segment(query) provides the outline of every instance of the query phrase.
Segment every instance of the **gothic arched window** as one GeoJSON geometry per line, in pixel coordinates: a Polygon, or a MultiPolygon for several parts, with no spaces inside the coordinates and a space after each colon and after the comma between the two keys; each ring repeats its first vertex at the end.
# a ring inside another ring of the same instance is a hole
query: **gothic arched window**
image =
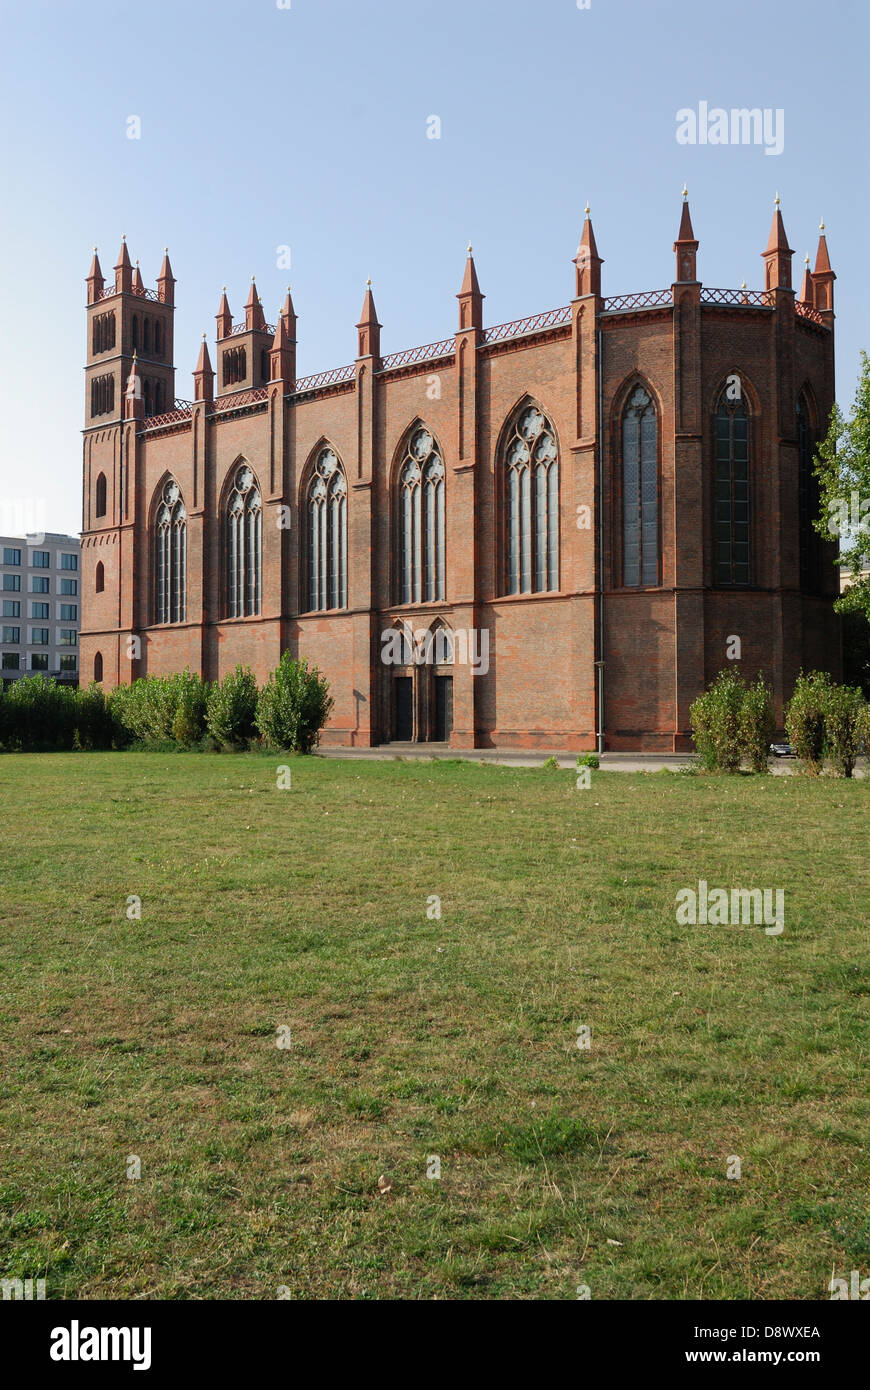
{"type": "Polygon", "coordinates": [[[308,611],[342,608],[347,607],[347,485],[342,466],[334,451],[327,445],[318,454],[308,489],[308,611]]]}
{"type": "Polygon", "coordinates": [[[186,510],[179,486],[171,477],[164,483],[156,515],[155,534],[156,606],[155,622],[160,623],[184,622],[186,614],[186,510]]]}
{"type": "Polygon", "coordinates": [[[95,653],[93,667],[93,678],[95,682],[100,683],[103,679],[103,659],[102,655],[99,651],[95,653]]]}
{"type": "Polygon", "coordinates": [[[98,562],[96,567],[95,578],[95,592],[99,593],[104,591],[105,585],[104,570],[104,566],[102,562],[98,562]]]}
{"type": "Polygon", "coordinates": [[[262,554],[262,512],[260,492],[254,475],[248,464],[241,464],[236,473],[226,512],[227,544],[227,615],[231,618],[259,615],[261,606],[262,554]]]}
{"type": "Polygon", "coordinates": [[[445,596],[445,469],[438,447],[431,433],[424,427],[419,427],[411,435],[403,464],[399,472],[399,601],[404,604],[441,601],[445,596]]]}
{"type": "Polygon", "coordinates": [[[713,547],[714,583],[719,587],[747,586],[750,582],[749,497],[749,420],[743,399],[729,400],[727,392],[723,390],[714,421],[714,496],[713,547]]]}
{"type": "Polygon", "coordinates": [[[95,516],[98,518],[106,516],[107,506],[107,481],[104,473],[100,472],[97,477],[95,488],[95,516]]]}
{"type": "Polygon", "coordinates": [[[506,471],[506,587],[509,594],[558,590],[559,584],[559,462],[554,427],[536,406],[526,406],[517,414],[508,437],[505,455],[506,471]]]}
{"type": "Polygon", "coordinates": [[[625,406],[622,419],[623,566],[622,584],[628,588],[659,584],[657,424],[655,407],[649,393],[639,384],[633,389],[625,406]]]}
{"type": "Polygon", "coordinates": [[[813,467],[815,443],[808,400],[803,390],[798,397],[796,409],[797,421],[800,585],[805,592],[818,592],[821,580],[821,540],[812,523],[818,519],[820,502],[819,485],[813,467]]]}

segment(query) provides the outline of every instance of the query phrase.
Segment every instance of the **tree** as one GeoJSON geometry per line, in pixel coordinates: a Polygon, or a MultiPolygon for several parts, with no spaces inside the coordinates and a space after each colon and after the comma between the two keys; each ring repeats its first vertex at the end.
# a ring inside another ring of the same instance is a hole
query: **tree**
{"type": "Polygon", "coordinates": [[[870,358],[862,350],[860,374],[851,417],[847,420],[837,405],[833,406],[827,436],[817,447],[814,471],[820,486],[820,516],[814,520],[815,529],[823,538],[838,542],[837,564],[849,565],[853,582],[833,604],[837,612],[861,612],[870,623],[870,576],[862,577],[861,570],[870,567],[870,358]]]}

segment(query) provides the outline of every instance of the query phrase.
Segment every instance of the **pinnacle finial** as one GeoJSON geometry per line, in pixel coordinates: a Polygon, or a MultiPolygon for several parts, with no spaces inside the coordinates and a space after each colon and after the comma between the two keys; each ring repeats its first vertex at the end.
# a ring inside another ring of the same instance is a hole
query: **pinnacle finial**
{"type": "Polygon", "coordinates": [[[747,288],[745,279],[741,283],[741,289],[744,290],[747,288]]]}
{"type": "Polygon", "coordinates": [[[472,247],[472,243],[469,241],[467,248],[467,253],[469,257],[472,255],[473,248],[472,247]]]}
{"type": "Polygon", "coordinates": [[[98,250],[98,246],[94,245],[93,250],[94,254],[97,254],[98,250]]]}
{"type": "Polygon", "coordinates": [[[133,351],[133,360],[136,361],[138,356],[137,351],[135,348],[133,351]]]}
{"type": "Polygon", "coordinates": [[[122,241],[125,242],[126,240],[126,234],[124,233],[122,233],[122,241]]]}
{"type": "Polygon", "coordinates": [[[137,258],[135,261],[135,265],[138,269],[139,264],[139,260],[137,258]]]}
{"type": "Polygon", "coordinates": [[[590,205],[587,199],[585,207],[585,217],[588,221],[591,213],[590,205]]]}
{"type": "Polygon", "coordinates": [[[226,291],[226,287],[225,283],[222,287],[222,292],[225,293],[226,291]]]}
{"type": "Polygon", "coordinates": [[[202,337],[202,342],[206,342],[207,337],[206,332],[203,332],[202,337]]]}
{"type": "Polygon", "coordinates": [[[776,191],[774,203],[775,207],[779,208],[781,204],[781,200],[778,191],[776,191]]]}
{"type": "Polygon", "coordinates": [[[810,257],[808,253],[806,253],[804,259],[804,263],[806,267],[809,267],[810,257]]]}
{"type": "Polygon", "coordinates": [[[164,254],[168,254],[168,246],[164,246],[164,254]]]}
{"type": "Polygon", "coordinates": [[[820,232],[824,232],[825,228],[825,224],[823,219],[821,220],[820,221],[819,228],[820,232]]]}
{"type": "Polygon", "coordinates": [[[372,284],[372,282],[371,278],[367,278],[366,284],[368,289],[369,288],[370,288],[372,284]]]}
{"type": "Polygon", "coordinates": [[[688,198],[687,184],[684,181],[684,185],[682,191],[682,196],[684,200],[688,198]]]}

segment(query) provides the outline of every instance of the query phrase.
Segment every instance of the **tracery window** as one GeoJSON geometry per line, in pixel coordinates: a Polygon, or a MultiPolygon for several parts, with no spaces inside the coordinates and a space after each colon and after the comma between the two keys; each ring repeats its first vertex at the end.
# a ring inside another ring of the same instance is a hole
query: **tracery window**
{"type": "Polygon", "coordinates": [[[184,622],[186,615],[186,510],[181,491],[176,481],[171,478],[164,483],[156,515],[155,536],[156,607],[155,622],[160,623],[184,622]]]}
{"type": "Polygon", "coordinates": [[[557,590],[559,586],[559,461],[554,428],[545,415],[535,406],[526,406],[516,417],[506,447],[506,578],[508,594],[557,590]]]}
{"type": "Polygon", "coordinates": [[[341,463],[332,448],[325,446],[318,455],[308,488],[308,610],[313,611],[347,607],[347,483],[341,463]]]}
{"type": "Polygon", "coordinates": [[[262,564],[262,509],[260,493],[254,474],[247,464],[242,464],[237,470],[226,510],[227,615],[231,618],[259,615],[261,608],[262,564]]]}
{"type": "Polygon", "coordinates": [[[404,604],[442,601],[445,596],[445,468],[434,436],[424,427],[419,427],[411,435],[405,457],[399,471],[399,601],[404,604]]]}
{"type": "Polygon", "coordinates": [[[723,390],[714,421],[714,517],[713,521],[714,581],[718,587],[746,586],[750,583],[749,420],[743,399],[729,400],[723,390]]]}
{"type": "Polygon", "coordinates": [[[657,427],[656,411],[650,394],[639,384],[631,393],[623,412],[622,423],[622,485],[623,523],[622,584],[628,587],[658,585],[659,579],[657,427]]]}

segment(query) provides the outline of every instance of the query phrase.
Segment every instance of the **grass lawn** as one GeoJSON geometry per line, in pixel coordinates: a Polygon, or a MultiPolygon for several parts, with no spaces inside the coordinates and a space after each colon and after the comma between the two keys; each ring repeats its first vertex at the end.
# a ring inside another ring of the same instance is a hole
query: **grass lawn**
{"type": "Polygon", "coordinates": [[[870,1274],[867,1120],[870,781],[593,773],[589,790],[577,790],[573,773],[462,764],[291,759],[292,788],[278,790],[274,755],[120,754],[2,756],[3,851],[0,872],[0,1277],[47,1278],[47,1298],[278,1298],[348,1298],[573,1299],[584,1284],[594,1299],[826,1299],[831,1275],[870,1274]],[[712,886],[784,888],[785,932],[772,937],[760,926],[678,926],[674,896],[703,878],[712,886]],[[141,920],[126,918],[128,894],[141,897],[141,920]],[[725,1176],[731,1154],[743,1163],[739,1181],[725,1176]],[[577,1048],[579,1027],[591,1027],[591,1049],[577,1048]],[[441,897],[441,920],[426,915],[431,895],[441,897]],[[129,1157],[140,1158],[141,1177],[127,1179],[129,1157]]]}

